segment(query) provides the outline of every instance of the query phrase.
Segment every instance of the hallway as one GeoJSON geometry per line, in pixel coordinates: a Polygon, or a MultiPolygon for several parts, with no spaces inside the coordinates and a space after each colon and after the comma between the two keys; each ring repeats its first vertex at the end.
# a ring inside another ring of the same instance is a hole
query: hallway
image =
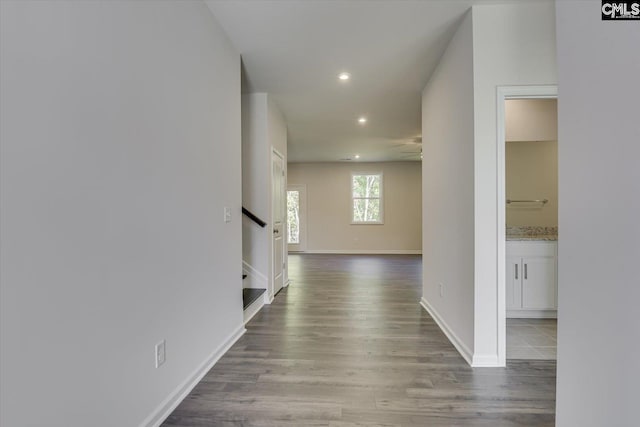
{"type": "Polygon", "coordinates": [[[247,325],[247,332],[212,369],[163,424],[167,426],[453,426],[553,426],[555,407],[555,361],[509,361],[506,368],[470,368],[418,302],[421,294],[421,256],[311,255],[289,255],[290,286],[286,288],[247,325]]]}

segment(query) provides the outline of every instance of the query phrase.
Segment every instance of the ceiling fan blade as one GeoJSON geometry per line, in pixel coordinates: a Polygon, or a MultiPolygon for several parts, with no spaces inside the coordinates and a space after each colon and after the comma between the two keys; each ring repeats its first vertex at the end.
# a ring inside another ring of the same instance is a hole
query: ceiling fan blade
{"type": "Polygon", "coordinates": [[[417,146],[422,144],[422,137],[414,137],[416,138],[404,139],[403,139],[392,141],[392,143],[395,147],[406,146],[417,146]]]}

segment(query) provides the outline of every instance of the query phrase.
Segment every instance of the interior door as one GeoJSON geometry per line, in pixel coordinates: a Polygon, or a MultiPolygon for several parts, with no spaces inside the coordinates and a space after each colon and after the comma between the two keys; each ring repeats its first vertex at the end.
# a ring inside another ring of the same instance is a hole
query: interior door
{"type": "Polygon", "coordinates": [[[274,150],[272,156],[272,198],[273,222],[272,226],[273,246],[273,296],[283,287],[284,281],[285,258],[284,254],[285,248],[285,188],[284,161],[282,156],[274,150]]]}
{"type": "Polygon", "coordinates": [[[289,185],[287,188],[287,232],[286,232],[288,252],[301,252],[305,250],[306,240],[306,187],[303,185],[289,185]]]}

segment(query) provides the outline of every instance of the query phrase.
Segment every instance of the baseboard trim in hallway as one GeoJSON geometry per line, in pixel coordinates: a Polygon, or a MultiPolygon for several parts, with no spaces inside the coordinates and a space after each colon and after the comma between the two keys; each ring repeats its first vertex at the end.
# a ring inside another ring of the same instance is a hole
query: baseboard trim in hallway
{"type": "Polygon", "coordinates": [[[423,250],[395,250],[391,249],[385,250],[347,249],[338,249],[336,250],[307,250],[303,252],[299,252],[299,254],[325,254],[348,255],[421,255],[423,250]]]}
{"type": "Polygon", "coordinates": [[[423,296],[420,301],[420,305],[426,310],[449,340],[460,354],[467,362],[469,365],[473,366],[473,354],[469,349],[453,331],[434,308],[428,302],[423,296]]]}
{"type": "Polygon", "coordinates": [[[141,423],[140,427],[159,427],[165,420],[188,395],[193,389],[226,352],[245,334],[246,330],[243,325],[232,333],[196,371],[185,381],[174,390],[158,407],[158,408],[141,423]]]}
{"type": "Polygon", "coordinates": [[[244,319],[244,324],[246,325],[263,307],[267,298],[266,289],[261,290],[253,289],[243,289],[243,295],[246,290],[253,291],[263,291],[261,292],[256,292],[253,296],[254,300],[247,305],[244,309],[243,313],[244,319]]]}
{"type": "Polygon", "coordinates": [[[467,362],[471,367],[504,367],[504,364],[500,364],[497,354],[493,355],[480,355],[472,353],[469,349],[453,331],[435,309],[434,307],[430,305],[426,299],[423,296],[420,301],[420,305],[428,312],[442,331],[460,354],[467,362]]]}

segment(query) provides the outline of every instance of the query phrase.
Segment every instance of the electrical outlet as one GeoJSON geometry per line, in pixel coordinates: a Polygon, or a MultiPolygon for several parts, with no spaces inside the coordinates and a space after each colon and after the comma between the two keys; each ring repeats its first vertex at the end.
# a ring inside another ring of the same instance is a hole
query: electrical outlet
{"type": "Polygon", "coordinates": [[[224,207],[224,222],[227,223],[231,222],[231,209],[228,207],[224,207]]]}
{"type": "Polygon", "coordinates": [[[443,297],[444,295],[444,285],[443,283],[439,283],[439,293],[440,297],[443,297]]]}
{"type": "Polygon", "coordinates": [[[162,341],[155,345],[155,367],[157,368],[164,364],[166,359],[166,344],[165,340],[162,340],[162,341]]]}

